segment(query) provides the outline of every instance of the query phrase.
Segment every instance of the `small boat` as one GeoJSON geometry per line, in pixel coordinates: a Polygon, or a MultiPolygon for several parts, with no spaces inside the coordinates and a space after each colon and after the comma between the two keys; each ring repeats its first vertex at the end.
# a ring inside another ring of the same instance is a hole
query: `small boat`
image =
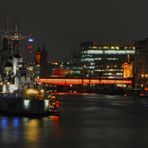
{"type": "Polygon", "coordinates": [[[141,89],[140,88],[136,88],[134,89],[130,89],[126,90],[124,95],[127,96],[140,96],[141,92],[141,89]]]}
{"type": "Polygon", "coordinates": [[[33,88],[29,88],[24,91],[24,93],[17,93],[19,92],[13,93],[1,93],[0,96],[0,115],[9,116],[19,116],[24,117],[22,116],[33,117],[39,117],[53,115],[58,115],[59,113],[59,102],[54,95],[48,94],[50,95],[45,94],[43,90],[39,91],[39,90],[33,88]]]}
{"type": "Polygon", "coordinates": [[[133,89],[128,89],[125,94],[125,96],[135,96],[144,97],[148,97],[148,88],[137,88],[133,89]]]}

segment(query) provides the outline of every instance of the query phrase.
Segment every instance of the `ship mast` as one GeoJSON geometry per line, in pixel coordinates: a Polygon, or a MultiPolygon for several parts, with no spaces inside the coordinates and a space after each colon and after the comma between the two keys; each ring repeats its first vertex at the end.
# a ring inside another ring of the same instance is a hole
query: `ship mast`
{"type": "Polygon", "coordinates": [[[15,23],[15,28],[14,33],[9,33],[9,29],[6,30],[8,30],[8,34],[7,32],[4,37],[8,39],[9,40],[13,41],[13,54],[15,54],[15,49],[17,54],[18,52],[18,43],[19,41],[24,39],[32,35],[33,34],[26,35],[22,35],[22,34],[18,32],[18,27],[15,23]]]}

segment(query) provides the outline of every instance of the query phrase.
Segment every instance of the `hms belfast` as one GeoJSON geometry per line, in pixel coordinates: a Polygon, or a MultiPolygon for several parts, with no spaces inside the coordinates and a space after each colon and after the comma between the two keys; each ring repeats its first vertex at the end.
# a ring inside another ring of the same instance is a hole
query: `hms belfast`
{"type": "Polygon", "coordinates": [[[19,72],[18,70],[21,65],[22,61],[22,56],[19,51],[19,47],[18,43],[20,39],[21,40],[27,37],[28,36],[22,36],[22,35],[18,33],[17,29],[17,25],[14,33],[9,33],[8,28],[3,38],[3,43],[2,47],[0,51],[0,72],[2,87],[2,92],[4,93],[8,92],[8,93],[18,89],[19,85],[19,78],[18,74],[19,72]],[[6,86],[9,85],[10,87],[6,86]]]}
{"type": "Polygon", "coordinates": [[[59,103],[53,95],[49,94],[45,91],[43,89],[39,89],[38,85],[34,84],[34,80],[27,74],[27,68],[23,62],[23,58],[19,50],[19,41],[26,38],[31,35],[26,36],[22,36],[22,35],[18,33],[17,29],[17,25],[13,33],[9,33],[8,28],[3,37],[3,42],[2,47],[0,51],[0,115],[13,116],[45,116],[53,114],[57,114],[59,111],[58,109],[59,103]]]}

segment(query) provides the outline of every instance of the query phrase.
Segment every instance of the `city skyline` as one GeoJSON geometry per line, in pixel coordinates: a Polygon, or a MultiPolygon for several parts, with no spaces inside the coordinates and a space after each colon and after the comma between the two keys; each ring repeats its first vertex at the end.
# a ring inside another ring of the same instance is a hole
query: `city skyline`
{"type": "MultiPolygon", "coordinates": [[[[138,1],[126,1],[128,0],[120,1],[114,0],[99,1],[95,0],[86,2],[86,1],[81,0],[78,2],[72,1],[74,0],[69,1],[65,0],[61,2],[53,1],[50,2],[46,0],[44,2],[31,0],[32,1],[21,1],[15,0],[11,2],[6,1],[2,2],[0,7],[1,11],[0,18],[0,22],[1,26],[6,23],[6,18],[8,15],[10,22],[12,25],[17,22],[21,27],[22,31],[25,33],[32,33],[35,40],[36,45],[40,44],[42,46],[44,43],[49,53],[49,60],[61,60],[66,57],[70,55],[74,51],[78,51],[80,48],[80,42],[82,41],[91,40],[100,42],[105,41],[131,41],[140,40],[148,36],[147,34],[148,32],[147,28],[148,22],[146,18],[147,11],[147,7],[148,2],[146,0],[138,1]]],[[[28,53],[27,55],[32,56],[28,53]]]]}

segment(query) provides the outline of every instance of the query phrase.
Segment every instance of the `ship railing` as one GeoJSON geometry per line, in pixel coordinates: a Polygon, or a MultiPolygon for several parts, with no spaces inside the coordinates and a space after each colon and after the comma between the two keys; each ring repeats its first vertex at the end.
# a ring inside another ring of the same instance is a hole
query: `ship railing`
{"type": "Polygon", "coordinates": [[[13,93],[0,93],[0,99],[5,99],[6,98],[10,99],[15,98],[21,98],[23,96],[21,94],[13,93]]]}

